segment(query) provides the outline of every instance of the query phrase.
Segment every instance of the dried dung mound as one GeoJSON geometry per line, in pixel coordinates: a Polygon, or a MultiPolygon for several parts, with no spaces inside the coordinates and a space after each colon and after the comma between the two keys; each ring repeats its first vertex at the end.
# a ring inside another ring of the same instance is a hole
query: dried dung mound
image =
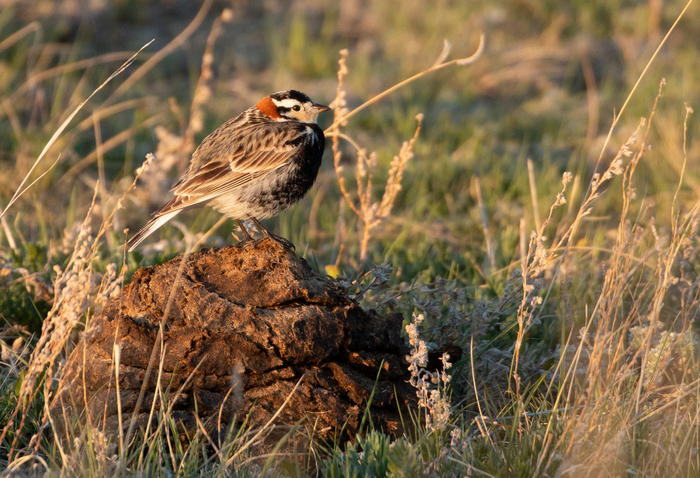
{"type": "MultiPolygon", "coordinates": [[[[114,432],[120,425],[115,380],[115,343],[121,348],[118,374],[123,429],[128,427],[151,361],[153,365],[137,416],[137,427],[146,426],[158,385],[172,398],[180,391],[172,406],[172,415],[185,430],[197,430],[195,413],[210,431],[226,427],[234,416],[238,422],[248,415],[253,424],[266,424],[300,383],[275,423],[291,425],[303,419],[329,434],[344,426],[351,436],[357,430],[373,388],[372,416],[375,424],[392,433],[401,427],[396,405],[408,401],[413,394],[406,384],[405,344],[400,337],[402,318],[397,314],[383,315],[361,309],[332,279],[315,271],[290,249],[268,239],[256,243],[251,242],[193,253],[183,260],[180,256],[162,265],[138,269],[120,297],[112,300],[91,323],[87,333],[69,359],[68,386],[54,409],[85,413],[85,397],[92,423],[114,432]],[[162,343],[158,337],[162,322],[162,343]]],[[[156,411],[162,404],[156,398],[156,411]]]]}

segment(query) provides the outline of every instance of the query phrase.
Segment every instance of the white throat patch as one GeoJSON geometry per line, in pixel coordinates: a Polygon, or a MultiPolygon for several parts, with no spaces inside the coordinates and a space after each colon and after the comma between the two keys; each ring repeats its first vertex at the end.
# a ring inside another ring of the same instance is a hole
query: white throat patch
{"type": "Polygon", "coordinates": [[[316,142],[318,141],[318,138],[315,132],[310,126],[306,126],[305,130],[306,130],[304,134],[308,135],[310,137],[311,141],[315,143],[316,142]]]}

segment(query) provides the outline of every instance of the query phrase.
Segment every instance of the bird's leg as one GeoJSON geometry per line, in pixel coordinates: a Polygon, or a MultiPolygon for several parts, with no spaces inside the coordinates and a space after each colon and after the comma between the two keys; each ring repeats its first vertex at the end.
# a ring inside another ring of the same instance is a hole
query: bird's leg
{"type": "Polygon", "coordinates": [[[289,248],[295,249],[294,244],[284,238],[273,234],[268,231],[255,217],[249,216],[249,218],[263,234],[265,238],[266,237],[276,242],[284,247],[289,248]]]}
{"type": "Polygon", "coordinates": [[[239,218],[237,221],[240,229],[242,233],[244,236],[244,242],[252,241],[253,239],[249,232],[242,221],[239,218]]]}

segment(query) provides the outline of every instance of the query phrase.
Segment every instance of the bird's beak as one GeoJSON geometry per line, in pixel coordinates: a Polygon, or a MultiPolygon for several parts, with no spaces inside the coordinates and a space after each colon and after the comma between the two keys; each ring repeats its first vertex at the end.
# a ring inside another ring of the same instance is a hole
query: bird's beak
{"type": "Polygon", "coordinates": [[[323,105],[315,103],[313,103],[313,105],[311,109],[313,113],[318,114],[322,113],[331,109],[330,107],[323,105]]]}

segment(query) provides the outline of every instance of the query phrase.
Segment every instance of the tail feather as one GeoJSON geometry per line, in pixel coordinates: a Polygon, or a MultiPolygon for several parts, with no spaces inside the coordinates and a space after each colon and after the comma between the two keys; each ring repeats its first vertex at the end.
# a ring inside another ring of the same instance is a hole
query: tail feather
{"type": "Polygon", "coordinates": [[[138,245],[152,233],[162,226],[164,224],[181,212],[184,209],[177,209],[175,210],[171,210],[163,214],[158,214],[152,219],[128,241],[126,246],[129,252],[133,251],[138,245]]]}

